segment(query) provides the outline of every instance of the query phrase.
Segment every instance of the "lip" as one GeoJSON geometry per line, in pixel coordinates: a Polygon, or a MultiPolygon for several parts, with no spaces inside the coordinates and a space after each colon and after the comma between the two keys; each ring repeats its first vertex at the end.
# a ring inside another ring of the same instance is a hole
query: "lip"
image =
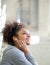
{"type": "Polygon", "coordinates": [[[30,37],[29,39],[25,39],[28,41],[30,41],[30,37]]]}

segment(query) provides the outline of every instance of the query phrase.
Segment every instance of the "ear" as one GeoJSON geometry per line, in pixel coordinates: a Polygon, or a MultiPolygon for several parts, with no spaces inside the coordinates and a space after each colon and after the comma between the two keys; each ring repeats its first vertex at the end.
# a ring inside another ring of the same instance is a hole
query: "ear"
{"type": "Polygon", "coordinates": [[[13,36],[13,40],[16,41],[17,41],[17,37],[13,36]]]}

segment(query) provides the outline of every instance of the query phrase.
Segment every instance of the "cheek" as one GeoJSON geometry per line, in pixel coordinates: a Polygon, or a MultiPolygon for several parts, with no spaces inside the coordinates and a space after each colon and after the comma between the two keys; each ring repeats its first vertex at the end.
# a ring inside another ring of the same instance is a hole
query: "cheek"
{"type": "Polygon", "coordinates": [[[22,41],[26,40],[26,36],[18,36],[19,41],[20,40],[24,40],[22,41]]]}

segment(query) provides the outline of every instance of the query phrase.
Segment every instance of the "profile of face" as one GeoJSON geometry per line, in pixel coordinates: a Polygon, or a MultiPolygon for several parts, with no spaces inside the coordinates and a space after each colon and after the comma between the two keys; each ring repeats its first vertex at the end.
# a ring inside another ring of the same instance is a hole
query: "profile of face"
{"type": "Polygon", "coordinates": [[[18,37],[16,37],[18,40],[25,41],[26,45],[30,45],[30,35],[29,31],[25,28],[21,28],[18,32],[18,37]]]}

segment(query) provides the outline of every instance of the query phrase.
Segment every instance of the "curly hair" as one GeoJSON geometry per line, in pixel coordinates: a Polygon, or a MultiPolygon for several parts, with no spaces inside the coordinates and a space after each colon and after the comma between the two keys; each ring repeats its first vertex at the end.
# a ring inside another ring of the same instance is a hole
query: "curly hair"
{"type": "Polygon", "coordinates": [[[6,23],[5,26],[2,31],[3,35],[3,40],[4,42],[14,46],[14,42],[12,38],[14,36],[19,36],[17,35],[18,31],[22,28],[25,28],[25,25],[21,23],[18,23],[15,21],[11,23],[6,23]]]}

